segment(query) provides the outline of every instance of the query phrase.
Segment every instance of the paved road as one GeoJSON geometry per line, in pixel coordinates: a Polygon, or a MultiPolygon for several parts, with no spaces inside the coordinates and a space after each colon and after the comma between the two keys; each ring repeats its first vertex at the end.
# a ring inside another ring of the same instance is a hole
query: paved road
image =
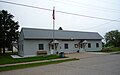
{"type": "Polygon", "coordinates": [[[14,70],[10,71],[0,72],[0,75],[120,75],[120,54],[115,54],[117,55],[109,55],[97,57],[85,58],[78,61],[67,62],[63,63],[50,65],[37,67],[24,69],[14,70]]]}

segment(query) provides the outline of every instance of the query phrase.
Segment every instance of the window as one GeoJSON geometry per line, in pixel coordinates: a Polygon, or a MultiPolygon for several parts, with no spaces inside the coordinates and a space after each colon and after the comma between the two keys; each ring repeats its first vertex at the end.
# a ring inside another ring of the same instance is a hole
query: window
{"type": "Polygon", "coordinates": [[[64,44],[64,48],[67,49],[68,49],[68,44],[64,44]]]}
{"type": "Polygon", "coordinates": [[[99,43],[96,43],[96,47],[99,47],[99,43]]]}
{"type": "Polygon", "coordinates": [[[18,45],[18,50],[20,50],[20,45],[18,45]]]}
{"type": "Polygon", "coordinates": [[[44,50],[44,44],[39,44],[39,50],[44,50]]]}
{"type": "Polygon", "coordinates": [[[51,45],[52,49],[54,49],[54,45],[51,45]]]}
{"type": "Polygon", "coordinates": [[[88,43],[88,48],[91,48],[91,43],[88,43]]]}
{"type": "Polygon", "coordinates": [[[74,44],[74,47],[77,48],[78,48],[78,44],[74,44]]]}

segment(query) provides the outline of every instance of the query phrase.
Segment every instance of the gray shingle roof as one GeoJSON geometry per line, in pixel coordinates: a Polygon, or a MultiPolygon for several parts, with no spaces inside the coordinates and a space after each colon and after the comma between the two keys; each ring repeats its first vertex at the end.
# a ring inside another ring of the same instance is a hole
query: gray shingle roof
{"type": "MultiPolygon", "coordinates": [[[[55,39],[102,39],[102,35],[101,37],[97,32],[88,32],[74,31],[59,30],[55,30],[55,39]]],[[[29,28],[22,28],[23,33],[24,35],[24,39],[52,39],[53,37],[53,31],[49,29],[43,29],[29,28]]]]}

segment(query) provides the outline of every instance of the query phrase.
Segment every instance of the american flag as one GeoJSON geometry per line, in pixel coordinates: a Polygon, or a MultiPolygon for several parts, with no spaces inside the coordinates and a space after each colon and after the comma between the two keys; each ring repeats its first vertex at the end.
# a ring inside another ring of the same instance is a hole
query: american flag
{"type": "Polygon", "coordinates": [[[55,7],[53,7],[53,12],[52,17],[53,15],[53,20],[55,20],[55,7]]]}

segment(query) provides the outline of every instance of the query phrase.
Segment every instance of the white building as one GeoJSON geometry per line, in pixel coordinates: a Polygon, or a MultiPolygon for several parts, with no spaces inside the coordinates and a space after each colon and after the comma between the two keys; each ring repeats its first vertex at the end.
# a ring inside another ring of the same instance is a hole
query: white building
{"type": "Polygon", "coordinates": [[[21,56],[35,56],[40,52],[44,52],[42,53],[46,52],[48,54],[55,53],[53,54],[57,53],[62,52],[60,51],[67,53],[79,52],[84,51],[100,51],[102,48],[102,37],[96,32],[89,32],[73,31],[59,30],[55,30],[54,33],[55,34],[54,38],[55,38],[53,42],[53,30],[47,29],[43,29],[27,28],[22,28],[21,31],[18,43],[19,48],[18,53],[21,56]]]}

